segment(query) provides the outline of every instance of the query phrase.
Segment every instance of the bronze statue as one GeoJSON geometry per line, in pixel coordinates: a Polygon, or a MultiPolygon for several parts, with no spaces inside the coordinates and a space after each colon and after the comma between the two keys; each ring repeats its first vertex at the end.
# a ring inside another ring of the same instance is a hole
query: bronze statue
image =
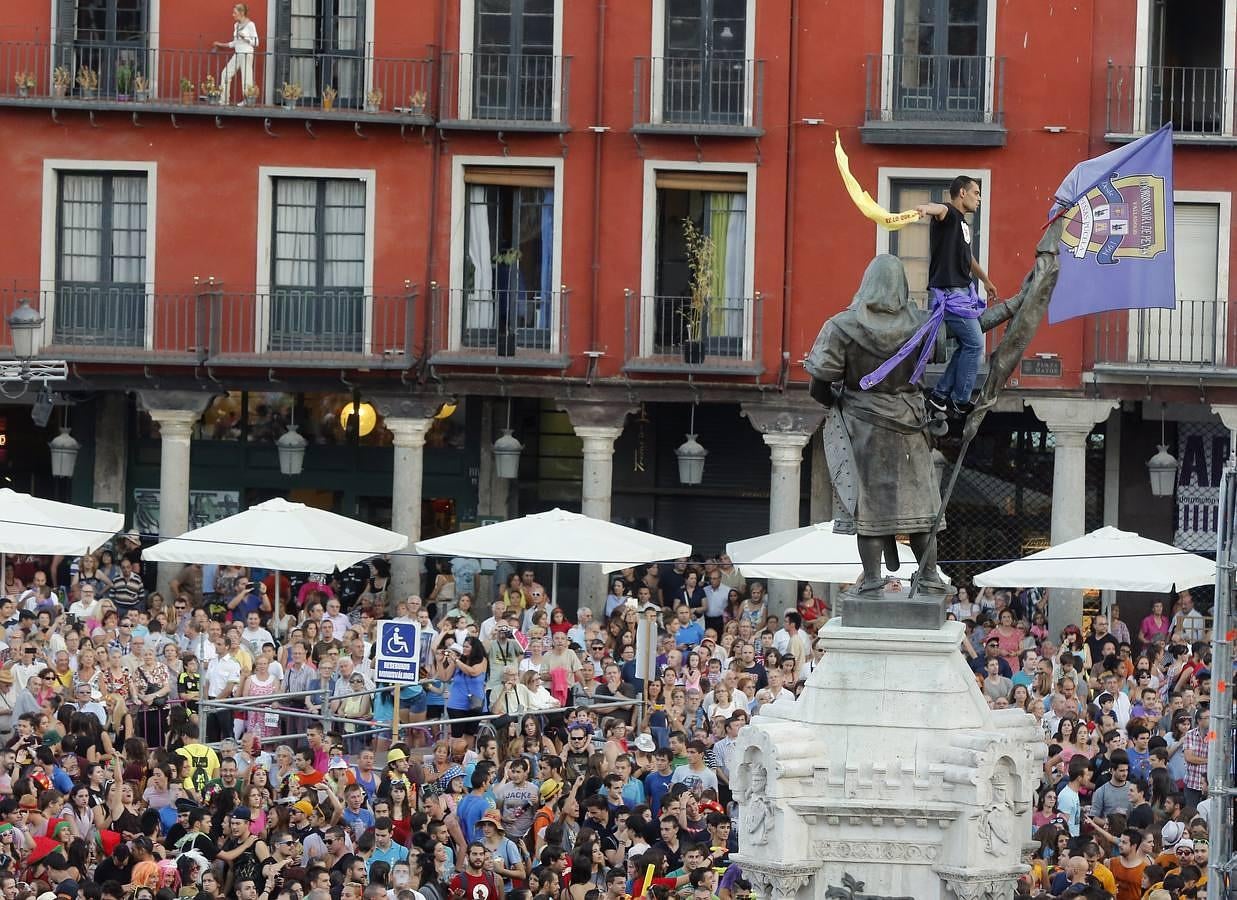
{"type": "Polygon", "coordinates": [[[1011,322],[990,360],[988,376],[963,427],[964,444],[943,501],[932,457],[933,437],[948,427],[942,419],[928,416],[921,387],[912,382],[916,359],[909,355],[867,391],[860,388],[860,380],[893,356],[926,320],[929,314],[911,303],[902,261],[890,255],[878,255],[869,265],[851,305],[825,322],[806,361],[813,398],[830,408],[824,431],[825,448],[835,494],[854,523],[864,575],[856,594],[864,600],[885,597],[880,563],[883,554],[890,569],[897,569],[896,535],[907,534],[919,568],[912,597],[939,602],[947,588],[937,577],[935,537],[964,453],[1041,321],[1056,283],[1061,222],[1049,227],[1037,247],[1036,263],[1016,297],[985,310],[979,321],[984,332],[1006,322],[1011,322]]]}

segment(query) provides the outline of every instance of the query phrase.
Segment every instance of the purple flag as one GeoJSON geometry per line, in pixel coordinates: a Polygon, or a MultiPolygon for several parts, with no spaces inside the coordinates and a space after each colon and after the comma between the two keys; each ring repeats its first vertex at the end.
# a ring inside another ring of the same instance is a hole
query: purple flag
{"type": "Polygon", "coordinates": [[[1059,280],[1050,303],[1048,317],[1050,324],[1107,310],[1176,307],[1174,256],[1174,223],[1171,125],[1165,125],[1155,132],[1125,146],[1078,164],[1057,189],[1054,214],[1062,212],[1068,221],[1061,240],[1059,280]]]}

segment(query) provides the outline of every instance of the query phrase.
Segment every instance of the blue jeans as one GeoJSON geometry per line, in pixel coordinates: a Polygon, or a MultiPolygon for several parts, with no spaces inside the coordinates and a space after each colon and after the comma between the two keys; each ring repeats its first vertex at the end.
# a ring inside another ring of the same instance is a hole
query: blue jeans
{"type": "Polygon", "coordinates": [[[944,323],[949,333],[960,343],[935,389],[938,395],[952,398],[955,403],[970,403],[984,346],[983,334],[978,319],[945,314],[944,323]]]}

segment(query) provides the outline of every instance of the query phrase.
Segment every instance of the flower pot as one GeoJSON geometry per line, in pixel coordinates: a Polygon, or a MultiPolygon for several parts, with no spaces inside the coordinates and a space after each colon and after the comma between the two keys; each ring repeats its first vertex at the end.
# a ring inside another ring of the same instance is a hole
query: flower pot
{"type": "Polygon", "coordinates": [[[134,100],[137,102],[146,102],[149,97],[149,90],[134,91],[134,100]]]}
{"type": "Polygon", "coordinates": [[[698,365],[703,363],[705,359],[705,348],[703,342],[699,340],[685,340],[682,344],[682,353],[684,363],[690,365],[698,365]]]}
{"type": "Polygon", "coordinates": [[[321,109],[325,111],[329,111],[333,110],[335,101],[334,98],[324,96],[321,99],[321,109]]]}
{"type": "Polygon", "coordinates": [[[195,103],[195,93],[193,89],[188,89],[186,90],[182,90],[180,96],[180,102],[183,104],[191,104],[195,103]]]}
{"type": "Polygon", "coordinates": [[[298,100],[283,99],[283,107],[288,110],[293,111],[297,110],[298,104],[298,100]]]}
{"type": "Polygon", "coordinates": [[[425,106],[423,105],[414,105],[410,107],[410,114],[414,117],[424,117],[426,113],[425,106]]]}
{"type": "Polygon", "coordinates": [[[368,113],[375,113],[379,112],[381,108],[380,104],[367,101],[365,105],[365,111],[368,113]]]}
{"type": "Polygon", "coordinates": [[[18,86],[18,96],[23,98],[28,97],[30,92],[30,88],[26,86],[18,86]]]}
{"type": "Polygon", "coordinates": [[[67,85],[53,85],[53,97],[58,98],[64,98],[67,94],[67,85]]]}
{"type": "Polygon", "coordinates": [[[97,88],[81,88],[81,97],[88,100],[97,98],[97,88]]]}
{"type": "Polygon", "coordinates": [[[127,102],[131,99],[130,95],[122,93],[118,93],[115,99],[119,102],[127,102]]]}

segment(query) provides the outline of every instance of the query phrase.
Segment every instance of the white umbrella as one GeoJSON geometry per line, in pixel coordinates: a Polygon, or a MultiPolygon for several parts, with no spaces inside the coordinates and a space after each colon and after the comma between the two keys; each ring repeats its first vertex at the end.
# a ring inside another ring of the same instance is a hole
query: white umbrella
{"type": "Polygon", "coordinates": [[[1083,590],[1098,589],[1165,593],[1215,583],[1215,563],[1202,556],[1113,527],[1104,527],[1090,533],[980,574],[973,579],[975,585],[983,587],[1024,586],[1083,590]]]}
{"type": "Polygon", "coordinates": [[[690,544],[659,537],[639,530],[556,508],[548,511],[418,542],[415,549],[421,555],[534,561],[554,563],[556,577],[558,563],[575,564],[600,563],[607,572],[651,561],[674,559],[690,555],[690,544]],[[631,562],[604,562],[607,560],[631,560],[631,562]]]}
{"type": "Polygon", "coordinates": [[[0,554],[61,555],[81,556],[106,543],[123,525],[123,516],[119,513],[76,506],[71,504],[37,498],[5,488],[0,490],[0,554]]]}
{"type": "MultiPolygon", "coordinates": [[[[840,584],[851,584],[863,574],[855,534],[836,533],[831,521],[727,543],[726,551],[744,577],[840,584]]],[[[907,578],[916,570],[917,564],[912,550],[899,542],[897,546],[901,565],[897,571],[891,571],[882,564],[882,575],[887,578],[907,578]]]]}
{"type": "Polygon", "coordinates": [[[158,562],[203,563],[249,566],[276,570],[275,615],[279,612],[279,572],[284,570],[313,572],[347,568],[365,559],[402,550],[409,542],[406,536],[320,509],[276,498],[219,521],[166,540],[142,552],[143,560],[158,562]]]}

